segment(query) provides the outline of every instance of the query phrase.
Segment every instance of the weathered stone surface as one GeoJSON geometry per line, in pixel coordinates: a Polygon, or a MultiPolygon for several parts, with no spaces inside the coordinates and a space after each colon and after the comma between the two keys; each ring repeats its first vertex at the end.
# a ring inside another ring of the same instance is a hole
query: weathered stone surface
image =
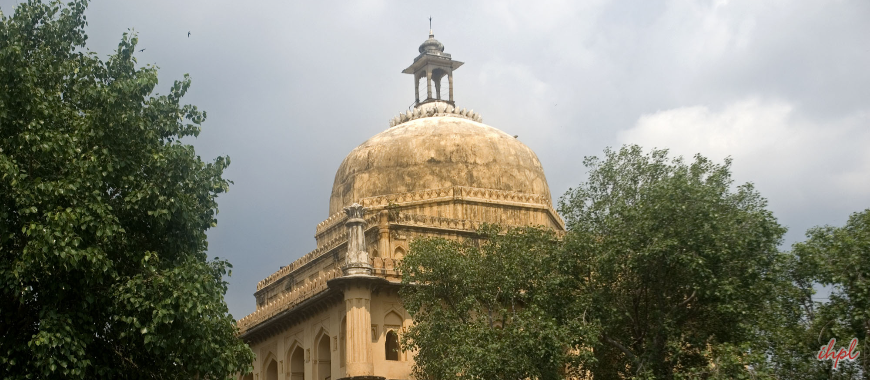
{"type": "Polygon", "coordinates": [[[455,186],[461,186],[526,193],[543,196],[549,201],[551,197],[542,166],[534,152],[517,139],[493,127],[466,119],[452,116],[433,116],[409,121],[379,133],[350,152],[337,171],[330,200],[329,215],[333,215],[347,206],[364,198],[455,186]]]}

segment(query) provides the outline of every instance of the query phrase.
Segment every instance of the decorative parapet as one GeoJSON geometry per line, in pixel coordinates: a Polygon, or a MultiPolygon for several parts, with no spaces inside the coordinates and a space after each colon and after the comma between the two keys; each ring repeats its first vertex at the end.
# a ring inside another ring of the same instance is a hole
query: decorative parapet
{"type": "MultiPolygon", "coordinates": [[[[486,221],[462,219],[449,218],[426,215],[418,214],[400,213],[395,223],[403,226],[432,228],[450,230],[473,232],[478,230],[481,225],[487,223],[495,223],[491,221],[486,221]]],[[[528,226],[529,224],[525,222],[515,222],[503,221],[496,224],[506,227],[519,227],[528,226]]]]}
{"type": "MultiPolygon", "coordinates": [[[[401,206],[421,202],[427,202],[443,200],[468,200],[528,207],[529,205],[552,207],[551,201],[545,197],[540,195],[508,191],[459,186],[452,186],[443,188],[422,190],[411,192],[363,198],[358,203],[372,211],[376,211],[393,204],[401,206]]],[[[315,235],[319,237],[326,231],[344,223],[346,219],[344,211],[336,213],[317,225],[315,235]]],[[[374,212],[369,217],[374,218],[374,212]]],[[[371,221],[367,220],[371,226],[371,221]]]]}
{"type": "Polygon", "coordinates": [[[320,274],[316,279],[282,294],[254,312],[238,321],[237,325],[241,333],[283,311],[294,307],[303,301],[318,293],[325,291],[327,288],[327,281],[334,278],[342,276],[341,270],[337,268],[333,268],[320,274]]]}
{"type": "Polygon", "coordinates": [[[257,288],[258,291],[264,288],[282,278],[288,274],[300,268],[313,261],[325,253],[330,251],[344,243],[346,240],[346,231],[342,234],[340,234],[312,251],[304,255],[290,264],[283,267],[265,278],[258,283],[257,288]]]}
{"type": "Polygon", "coordinates": [[[396,221],[397,224],[408,226],[424,227],[445,229],[471,231],[475,231],[485,222],[441,217],[417,214],[400,213],[396,221]]]}
{"type": "Polygon", "coordinates": [[[402,113],[390,120],[389,124],[391,128],[412,120],[429,117],[448,116],[463,118],[477,122],[482,122],[482,117],[477,113],[472,110],[458,109],[447,103],[441,102],[434,102],[428,104],[419,106],[404,113],[402,113]]]}
{"type": "MultiPolygon", "coordinates": [[[[364,198],[358,202],[371,211],[364,217],[370,229],[378,225],[378,216],[376,212],[393,204],[402,206],[435,201],[464,200],[524,207],[538,207],[552,210],[551,201],[545,197],[540,195],[498,190],[459,186],[431,189],[404,193],[364,198]]],[[[332,215],[317,225],[315,235],[318,239],[318,247],[295,261],[270,275],[258,283],[257,290],[262,289],[314,260],[323,254],[345,243],[347,239],[347,233],[344,224],[347,220],[347,215],[342,211],[332,215]]],[[[452,229],[449,225],[457,226],[462,223],[476,223],[468,220],[450,219],[450,222],[438,223],[452,229]]],[[[562,220],[558,218],[557,223],[564,227],[562,220]]],[[[445,220],[449,218],[440,218],[445,220]]]]}
{"type": "Polygon", "coordinates": [[[401,205],[412,204],[416,202],[439,200],[469,200],[520,206],[531,206],[529,205],[552,207],[550,200],[541,195],[508,191],[459,186],[436,189],[429,189],[412,192],[365,198],[359,201],[363,206],[372,209],[380,207],[385,207],[391,204],[401,205]]]}
{"type": "MultiPolygon", "coordinates": [[[[328,252],[346,243],[347,239],[347,229],[342,228],[331,231],[329,239],[312,251],[304,255],[290,264],[269,275],[258,283],[257,288],[258,291],[274,283],[290,273],[306,265],[328,252]]],[[[318,225],[318,232],[322,226],[328,226],[343,225],[347,218],[343,211],[334,215],[318,225]]],[[[378,215],[370,213],[363,218],[369,226],[368,230],[376,227],[378,215]]]]}
{"type": "Polygon", "coordinates": [[[323,231],[339,223],[343,224],[347,217],[347,216],[343,211],[339,211],[330,216],[325,220],[316,226],[316,234],[319,235],[323,231]]]}

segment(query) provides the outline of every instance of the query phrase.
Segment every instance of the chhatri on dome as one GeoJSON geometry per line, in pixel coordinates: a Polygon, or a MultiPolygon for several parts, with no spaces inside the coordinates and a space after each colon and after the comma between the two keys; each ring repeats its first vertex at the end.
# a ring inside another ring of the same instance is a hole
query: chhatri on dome
{"type": "Polygon", "coordinates": [[[415,106],[423,103],[442,100],[441,95],[441,81],[443,77],[447,76],[449,89],[447,102],[452,106],[454,101],[453,94],[453,71],[459,68],[463,63],[452,59],[450,54],[444,52],[444,46],[434,38],[433,30],[430,30],[429,39],[423,42],[418,49],[420,54],[415,58],[413,63],[401,72],[414,75],[415,91],[415,106]],[[421,78],[426,78],[427,95],[422,103],[420,99],[419,82],[421,78]],[[433,83],[435,88],[435,95],[433,98],[433,83]]]}

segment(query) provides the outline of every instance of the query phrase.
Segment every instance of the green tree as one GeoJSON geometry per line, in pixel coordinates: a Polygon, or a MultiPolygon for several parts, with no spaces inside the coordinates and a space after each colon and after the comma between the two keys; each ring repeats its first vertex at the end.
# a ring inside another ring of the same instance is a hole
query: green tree
{"type": "Polygon", "coordinates": [[[589,179],[562,197],[559,209],[567,221],[568,233],[562,238],[532,228],[500,234],[493,230],[482,230],[480,238],[459,242],[436,239],[417,240],[400,267],[407,286],[401,295],[416,324],[405,334],[407,347],[418,350],[416,373],[420,379],[463,378],[543,379],[588,373],[599,379],[651,378],[662,379],[695,378],[717,379],[787,377],[803,368],[820,369],[805,346],[808,329],[803,304],[812,289],[806,270],[792,256],[776,249],[785,231],[766,208],[766,202],[749,184],[733,187],[728,160],[719,165],[699,155],[690,163],[668,157],[666,149],[644,153],[639,146],[626,146],[618,151],[606,150],[604,158],[588,157],[583,161],[589,169],[589,179]]]}
{"type": "MultiPolygon", "coordinates": [[[[812,279],[823,285],[831,286],[832,292],[827,303],[817,305],[812,331],[813,337],[810,341],[816,351],[832,338],[837,338],[837,347],[847,346],[852,338],[860,339],[858,349],[861,353],[856,364],[840,360],[838,375],[859,378],[870,379],[870,344],[868,340],[870,336],[870,208],[861,212],[852,214],[844,227],[827,226],[810,229],[807,233],[807,240],[794,245],[793,250],[804,268],[812,268],[812,279]]],[[[831,363],[825,362],[826,367],[830,369],[831,363]]]]}
{"type": "Polygon", "coordinates": [[[511,230],[502,235],[494,225],[481,228],[478,238],[457,241],[442,239],[420,239],[412,242],[410,251],[400,265],[405,286],[401,292],[403,303],[414,319],[414,325],[402,336],[405,349],[416,350],[414,374],[417,379],[560,379],[569,374],[576,374],[582,363],[590,359],[592,342],[588,342],[585,337],[596,337],[594,326],[583,318],[583,308],[588,295],[579,292],[578,279],[573,275],[575,263],[561,253],[561,244],[552,231],[530,228],[511,230]]]}
{"type": "Polygon", "coordinates": [[[181,138],[198,134],[206,115],[195,107],[178,103],[191,83],[187,77],[173,85],[168,95],[151,95],[157,82],[157,67],[139,67],[134,56],[137,36],[125,34],[114,55],[104,62],[85,49],[85,1],[44,4],[31,0],[0,20],[0,259],[0,377],[12,379],[37,378],[224,378],[248,368],[253,358],[251,350],[236,337],[236,326],[223,300],[230,263],[206,258],[206,230],[216,224],[216,196],[228,189],[229,182],[221,177],[230,160],[222,156],[205,164],[181,138]]]}
{"type": "MultiPolygon", "coordinates": [[[[776,269],[781,277],[776,285],[775,296],[765,300],[763,308],[759,310],[758,331],[754,348],[765,352],[766,360],[752,364],[758,372],[768,374],[777,379],[810,380],[820,379],[837,380],[848,380],[862,378],[859,362],[840,361],[836,370],[830,360],[819,361],[816,356],[821,346],[826,345],[830,338],[834,337],[832,323],[839,318],[837,310],[813,299],[815,293],[814,286],[820,277],[820,266],[802,256],[793,253],[782,255],[776,269]]],[[[849,344],[849,339],[855,335],[841,334],[836,336],[838,340],[838,347],[849,344]]]]}
{"type": "Polygon", "coordinates": [[[752,364],[764,361],[764,351],[754,346],[768,302],[777,297],[778,286],[783,286],[785,256],[776,249],[785,231],[766,208],[766,202],[749,183],[732,188],[729,159],[720,166],[699,155],[690,163],[668,157],[667,150],[653,150],[645,154],[639,146],[626,146],[617,151],[606,149],[604,159],[588,156],[583,163],[590,169],[588,181],[567,192],[560,202],[560,210],[568,225],[567,249],[582,266],[585,278],[584,289],[592,298],[590,313],[601,326],[600,344],[595,349],[596,363],[591,367],[596,379],[641,378],[728,378],[752,375],[758,376],[752,364]]]}

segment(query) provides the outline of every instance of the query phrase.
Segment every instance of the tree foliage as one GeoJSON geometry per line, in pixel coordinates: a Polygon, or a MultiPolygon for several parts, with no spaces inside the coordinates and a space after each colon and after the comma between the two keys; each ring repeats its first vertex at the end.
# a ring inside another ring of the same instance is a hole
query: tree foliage
{"type": "MultiPolygon", "coordinates": [[[[857,349],[862,353],[854,363],[841,361],[839,365],[841,369],[836,374],[847,378],[858,377],[861,373],[864,379],[870,379],[870,345],[868,341],[870,337],[870,209],[851,215],[844,227],[823,226],[810,229],[807,233],[807,240],[794,245],[793,249],[808,277],[823,285],[829,286],[832,291],[827,303],[816,305],[815,310],[811,311],[812,323],[810,344],[816,351],[832,338],[837,338],[837,347],[847,346],[851,339],[858,338],[860,344],[857,349]]],[[[826,361],[825,367],[830,369],[831,363],[826,361]]]]}
{"type": "Polygon", "coordinates": [[[405,334],[407,347],[418,350],[415,374],[421,379],[461,378],[547,379],[590,374],[597,379],[762,378],[787,374],[786,364],[799,364],[814,369],[810,350],[797,357],[796,341],[805,341],[807,331],[801,302],[812,289],[794,257],[776,249],[785,231],[766,208],[766,202],[750,184],[733,186],[729,161],[719,165],[699,155],[687,163],[681,158],[669,158],[666,149],[644,153],[639,146],[627,146],[617,151],[606,149],[604,158],[588,157],[583,161],[589,169],[588,180],[561,198],[560,209],[569,231],[562,237],[531,228],[499,234],[493,229],[482,230],[480,238],[460,242],[428,238],[415,242],[401,267],[404,283],[412,285],[401,295],[416,324],[405,334]]]}
{"type": "Polygon", "coordinates": [[[766,202],[749,183],[732,188],[728,159],[721,166],[697,154],[691,163],[669,158],[666,150],[653,150],[645,155],[639,146],[626,146],[618,151],[606,150],[604,159],[587,157],[584,164],[590,169],[588,181],[569,191],[560,201],[560,210],[566,219],[569,230],[567,248],[583,266],[584,288],[592,297],[592,314],[601,326],[600,344],[595,351],[596,361],[591,367],[597,379],[635,377],[668,378],[728,378],[745,374],[748,365],[763,359],[762,352],[751,350],[766,300],[775,299],[777,287],[785,274],[781,265],[787,258],[776,248],[785,231],[766,208],[766,202]]]}
{"type": "Polygon", "coordinates": [[[589,359],[591,343],[584,338],[596,334],[578,332],[595,329],[583,319],[582,306],[588,296],[578,292],[577,278],[572,275],[574,263],[560,252],[560,243],[552,231],[530,228],[511,230],[501,235],[496,226],[486,226],[479,231],[479,238],[460,242],[441,238],[419,239],[412,242],[410,253],[400,264],[404,285],[401,295],[406,308],[414,318],[414,324],[403,337],[405,347],[416,351],[414,374],[417,379],[559,379],[578,369],[579,364],[589,359]]]}
{"type": "Polygon", "coordinates": [[[0,251],[0,378],[223,378],[247,368],[253,359],[250,349],[235,337],[236,327],[223,300],[229,262],[207,259],[206,230],[216,224],[216,196],[228,189],[229,182],[221,177],[230,160],[223,156],[210,163],[203,162],[181,138],[198,134],[206,115],[194,106],[179,104],[190,85],[189,77],[174,84],[167,95],[152,94],[157,81],[157,67],[138,65],[134,54],[137,36],[125,33],[116,51],[105,63],[85,48],[85,1],[75,1],[66,6],[28,1],[0,21],[0,251]]]}

